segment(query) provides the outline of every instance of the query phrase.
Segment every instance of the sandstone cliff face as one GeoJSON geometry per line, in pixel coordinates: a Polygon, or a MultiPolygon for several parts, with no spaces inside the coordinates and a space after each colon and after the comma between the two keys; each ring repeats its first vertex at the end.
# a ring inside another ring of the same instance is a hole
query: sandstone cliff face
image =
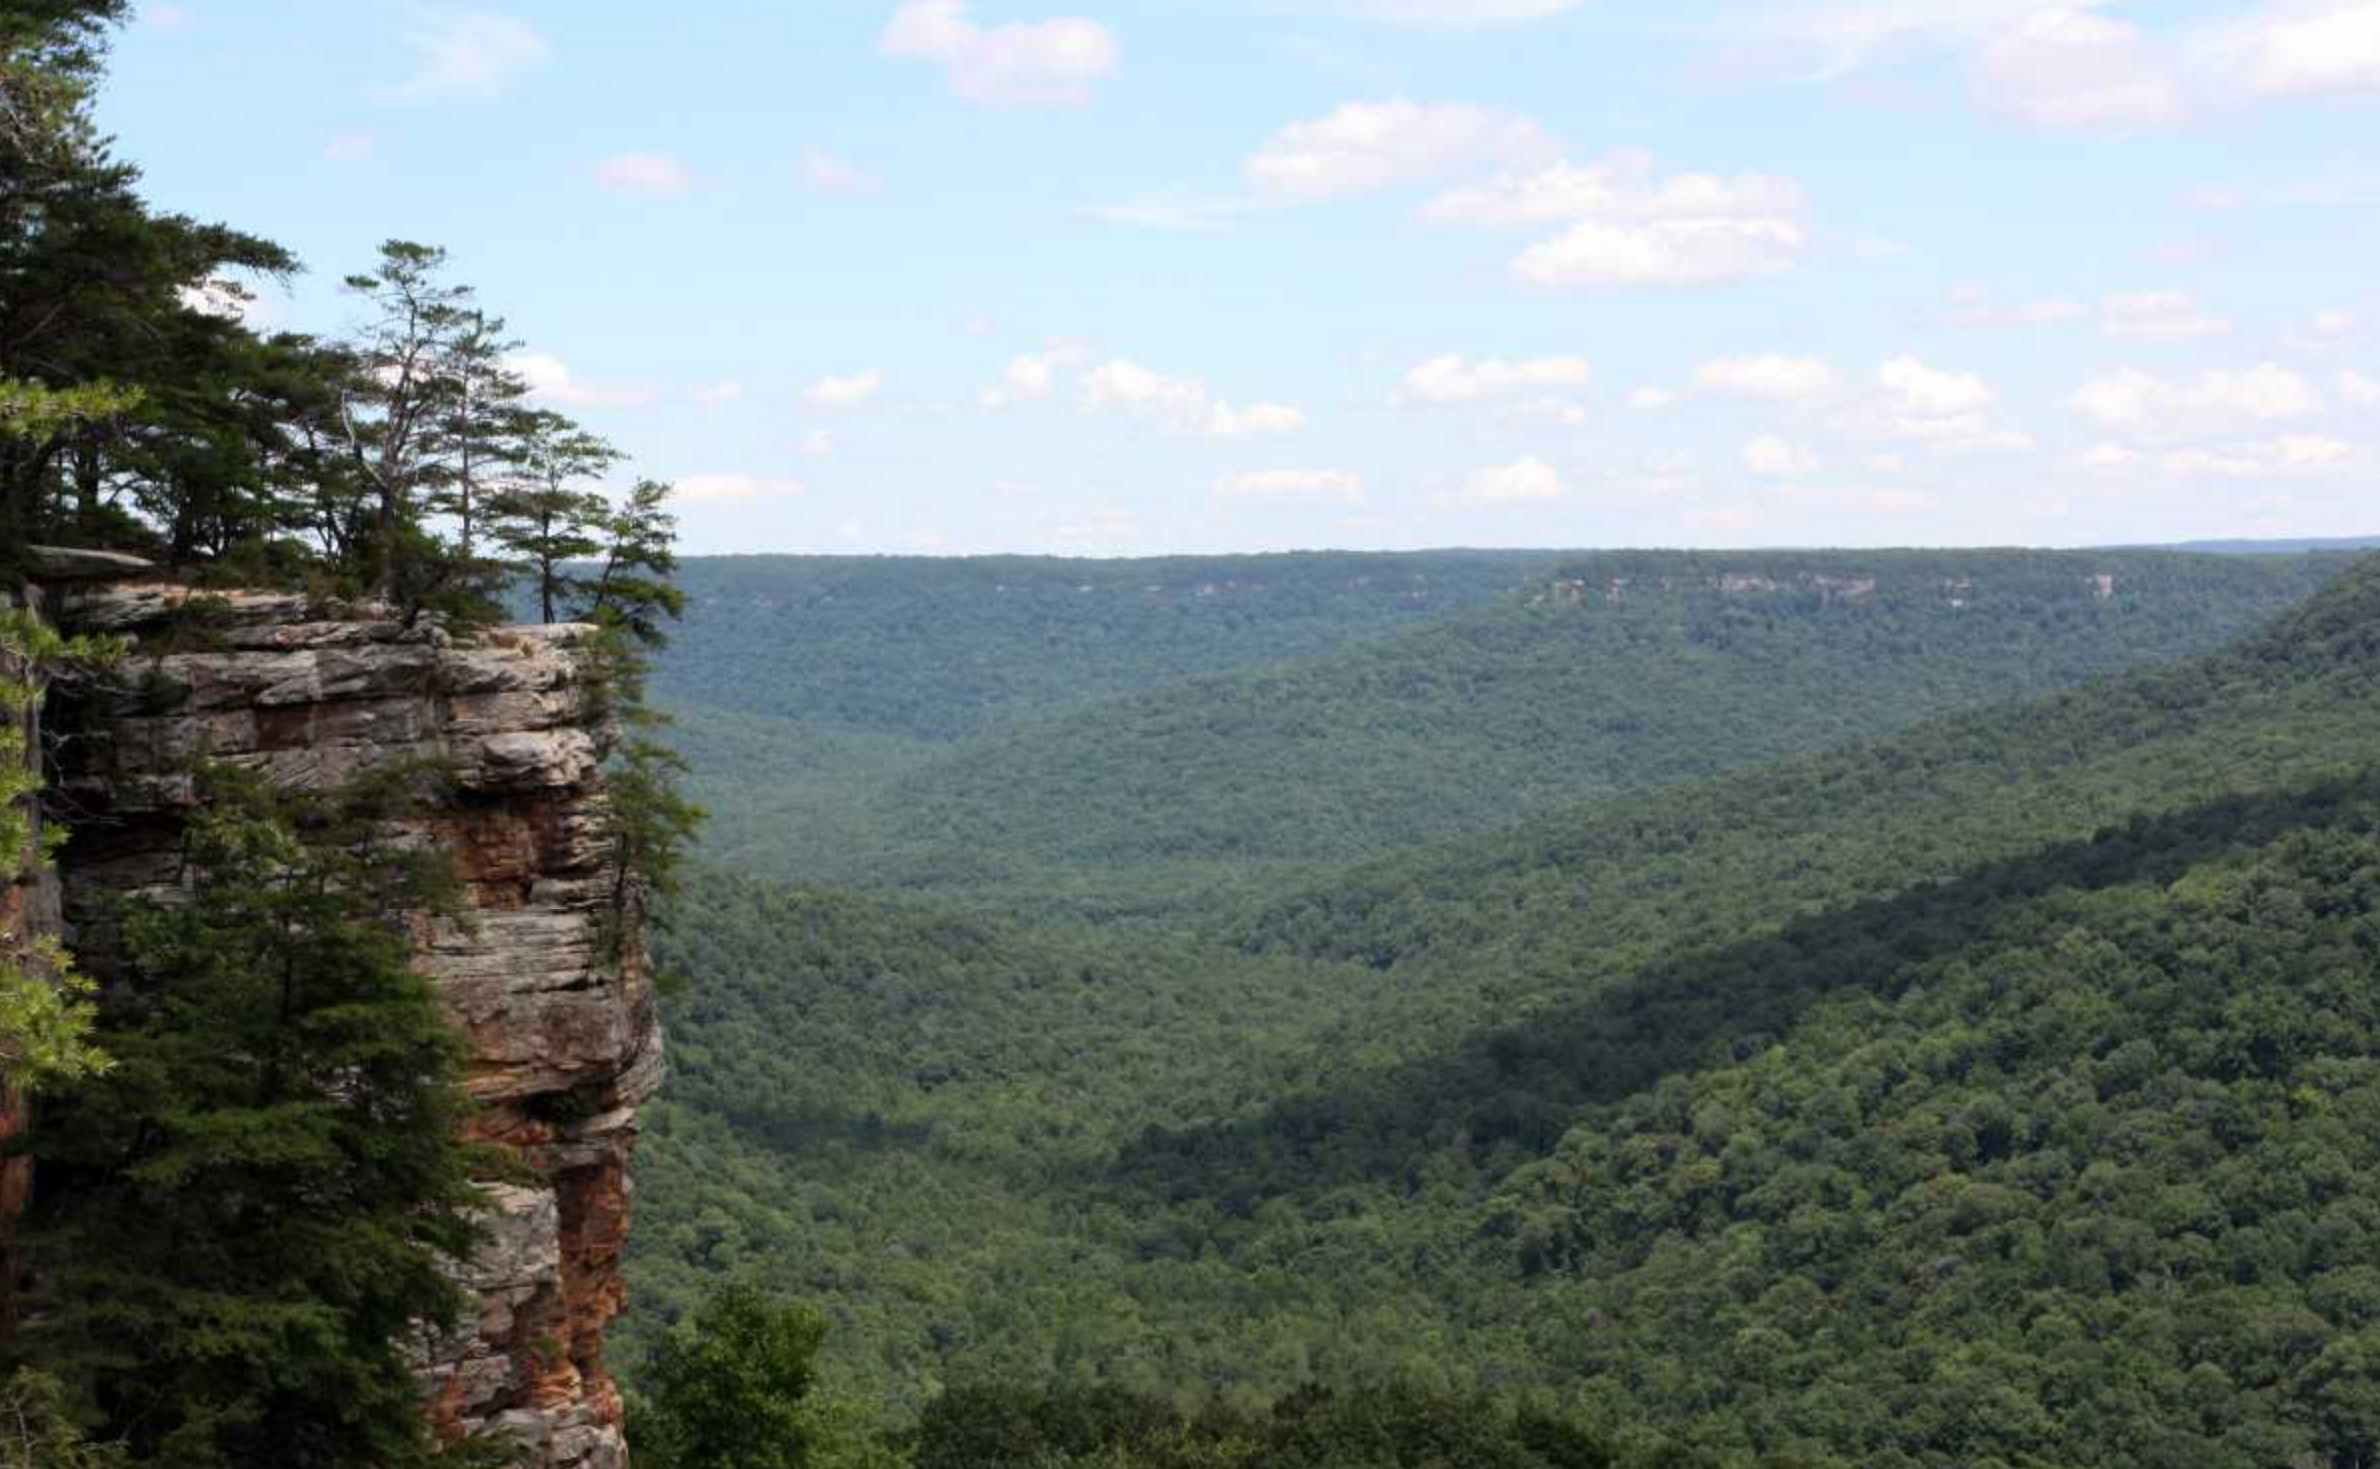
{"type": "MultiPolygon", "coordinates": [[[[524,1441],[534,1469],[618,1469],[626,1460],[619,1395],[603,1363],[604,1328],[624,1299],[619,1266],[637,1109],[661,1079],[660,1035],[643,954],[632,941],[624,962],[606,960],[598,931],[608,904],[599,766],[610,734],[591,708],[571,650],[583,628],[510,628],[459,641],[432,627],[406,628],[365,609],[320,610],[289,594],[211,596],[194,620],[187,588],[146,581],[62,588],[54,612],[69,629],[127,634],[136,648],[105,687],[53,693],[49,717],[59,741],[56,801],[73,816],[59,871],[69,932],[112,897],[173,883],[176,842],[192,799],[187,763],[197,755],[258,768],[295,787],[327,783],[380,760],[417,755],[445,760],[457,779],[456,797],[423,820],[418,835],[454,853],[469,921],[422,922],[416,941],[469,1043],[469,1088],[482,1107],[476,1126],[527,1164],[530,1181],[495,1185],[491,1240],[468,1272],[478,1309],[456,1332],[424,1346],[424,1378],[434,1422],[446,1436],[505,1432],[524,1441]]],[[[87,956],[85,966],[104,974],[104,952],[87,956]]]]}

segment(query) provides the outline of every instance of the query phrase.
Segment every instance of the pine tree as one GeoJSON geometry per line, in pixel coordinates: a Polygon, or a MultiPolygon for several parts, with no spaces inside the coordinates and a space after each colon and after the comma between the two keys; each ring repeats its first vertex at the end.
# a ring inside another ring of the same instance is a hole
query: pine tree
{"type": "Polygon", "coordinates": [[[387,770],[325,796],[277,791],[255,774],[214,767],[201,772],[207,800],[187,831],[185,881],[176,901],[145,903],[122,916],[123,965],[102,1018],[113,1071],[61,1093],[31,1136],[41,1184],[28,1230],[43,1295],[8,1355],[59,1375],[107,1438],[121,1438],[135,1461],[194,1469],[269,1464],[289,1469],[374,1469],[427,1463],[433,1456],[402,1345],[425,1323],[449,1319],[460,1298],[443,1267],[474,1244],[473,1151],[461,1142],[460,1048],[428,981],[411,967],[406,915],[439,907],[447,889],[431,858],[390,838],[388,823],[406,809],[419,774],[387,770]]]}
{"type": "Polygon", "coordinates": [[[432,499],[430,508],[452,521],[458,559],[469,567],[479,564],[490,503],[524,474],[537,416],[527,405],[528,384],[507,361],[522,344],[508,336],[504,321],[472,307],[463,313],[447,349],[444,372],[450,388],[436,425],[436,439],[450,467],[441,493],[432,499]]]}
{"type": "Polygon", "coordinates": [[[602,495],[588,486],[622,458],[615,448],[559,415],[540,411],[529,426],[522,455],[525,467],[520,479],[490,502],[490,534],[514,560],[537,604],[540,621],[551,623],[584,607],[589,585],[582,565],[602,552],[611,512],[602,495]]]}
{"type": "Polygon", "coordinates": [[[106,31],[128,8],[117,0],[24,0],[0,8],[0,558],[63,528],[87,540],[141,541],[152,532],[110,504],[141,477],[127,472],[127,458],[171,462],[234,444],[222,379],[234,375],[251,334],[233,317],[207,306],[209,284],[242,272],[282,273],[295,267],[287,251],[241,231],[151,211],[137,194],[138,170],[112,157],[90,118],[91,94],[104,56],[106,31]]]}
{"type": "Polygon", "coordinates": [[[657,649],[667,641],[659,620],[683,615],[685,594],[670,581],[676,570],[676,520],[666,507],[672,487],[650,479],[637,481],[622,505],[608,509],[599,522],[603,538],[600,568],[585,588],[583,619],[624,629],[640,646],[657,649]]]}

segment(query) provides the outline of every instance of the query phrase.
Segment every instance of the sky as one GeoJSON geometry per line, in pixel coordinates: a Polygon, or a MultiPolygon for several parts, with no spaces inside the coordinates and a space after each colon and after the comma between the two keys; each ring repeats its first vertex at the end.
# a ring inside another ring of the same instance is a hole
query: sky
{"type": "Polygon", "coordinates": [[[2380,0],[2038,4],[2038,0],[773,0],[522,0],[487,9],[387,0],[181,0],[146,5],[118,41],[101,118],[159,206],[235,223],[296,250],[307,271],[260,287],[250,312],[268,326],[335,333],[359,315],[338,284],[390,237],[436,243],[522,344],[515,364],[544,398],[614,440],[642,474],[676,482],[686,551],[1098,555],[1447,546],[2075,544],[2380,533],[2380,0]]]}

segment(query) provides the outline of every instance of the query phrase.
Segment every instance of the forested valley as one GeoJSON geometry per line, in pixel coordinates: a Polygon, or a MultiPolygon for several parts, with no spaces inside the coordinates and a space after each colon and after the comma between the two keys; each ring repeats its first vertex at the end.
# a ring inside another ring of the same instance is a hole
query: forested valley
{"type": "MultiPolygon", "coordinates": [[[[484,1465],[744,1469],[2372,1469],[2380,1432],[2380,548],[2336,542],[2078,550],[1440,551],[1141,558],[678,556],[677,493],[554,405],[456,256],[398,234],[340,268],[346,329],[285,331],[249,309],[303,262],[261,235],[152,205],[94,108],[127,0],[23,0],[0,23],[0,1469],[405,1469],[484,1465]]],[[[1303,420],[1172,386],[1176,437],[1303,420]]],[[[1967,440],[1981,381],[1936,374],[1922,433],[1967,440]]],[[[1577,380],[1560,360],[1470,376],[1577,380]]],[[[949,9],[935,46],[981,38],[949,9]]]]}
{"type": "MultiPolygon", "coordinates": [[[[2369,1127],[2378,827],[2372,789],[2380,586],[2371,561],[2126,552],[1564,557],[1418,623],[1366,618],[1302,654],[1237,630],[1203,586],[1378,585],[1431,567],[1261,561],[1140,570],[1137,586],[1054,567],[837,566],[832,619],[868,620],[862,570],[898,579],[983,578],[971,662],[929,647],[914,665],[933,723],[888,713],[907,694],[896,632],[866,693],[744,710],[680,725],[718,824],[666,937],[675,1074],[643,1144],[632,1339],[663,1332],[722,1279],[765,1280],[824,1311],[819,1390],[921,1425],[995,1383],[1056,1395],[1004,1430],[1031,1438],[1052,1414],[1090,1439],[1015,1462],[1174,1462],[1100,1413],[1262,1416],[1287,1393],[1397,1386],[1437,1402],[1518,1395],[1628,1451],[1906,1465],[2350,1462],[2380,1423],[2357,1415],[2373,1256],[2369,1127]],[[1117,620],[1205,613],[1221,666],[1014,696],[1002,665],[1117,620]]],[[[676,690],[705,682],[704,581],[761,570],[697,562],[676,690]]],[[[824,566],[783,569],[778,616],[817,596],[824,566]]],[[[773,660],[844,656],[785,639],[773,660]]]]}

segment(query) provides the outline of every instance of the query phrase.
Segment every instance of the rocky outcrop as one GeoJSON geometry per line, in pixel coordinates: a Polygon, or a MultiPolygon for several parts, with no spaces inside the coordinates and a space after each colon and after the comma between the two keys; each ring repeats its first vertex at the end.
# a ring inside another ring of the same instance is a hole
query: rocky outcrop
{"type": "Polygon", "coordinates": [[[71,629],[126,634],[136,649],[103,686],[53,694],[57,805],[71,813],[72,838],[59,861],[66,925],[90,928],[86,968],[105,969],[105,941],[90,921],[112,899],[174,882],[178,834],[195,798],[188,767],[195,756],[257,768],[292,786],[318,786],[387,759],[433,757],[453,771],[456,793],[414,833],[453,853],[465,896],[463,921],[421,921],[416,946],[467,1039],[477,1130],[521,1159],[527,1172],[494,1185],[490,1239],[468,1271],[478,1308],[458,1329],[423,1348],[429,1411],[445,1436],[508,1433],[526,1444],[535,1469],[615,1469],[626,1462],[619,1395],[603,1363],[604,1328],[623,1302],[620,1263],[637,1108],[661,1079],[660,1039],[649,978],[633,929],[620,959],[603,937],[610,901],[601,763],[610,734],[590,702],[573,649],[584,628],[507,628],[456,640],[435,626],[407,626],[371,608],[318,606],[295,594],[201,594],[167,582],[78,585],[58,594],[57,618],[71,629]]]}

